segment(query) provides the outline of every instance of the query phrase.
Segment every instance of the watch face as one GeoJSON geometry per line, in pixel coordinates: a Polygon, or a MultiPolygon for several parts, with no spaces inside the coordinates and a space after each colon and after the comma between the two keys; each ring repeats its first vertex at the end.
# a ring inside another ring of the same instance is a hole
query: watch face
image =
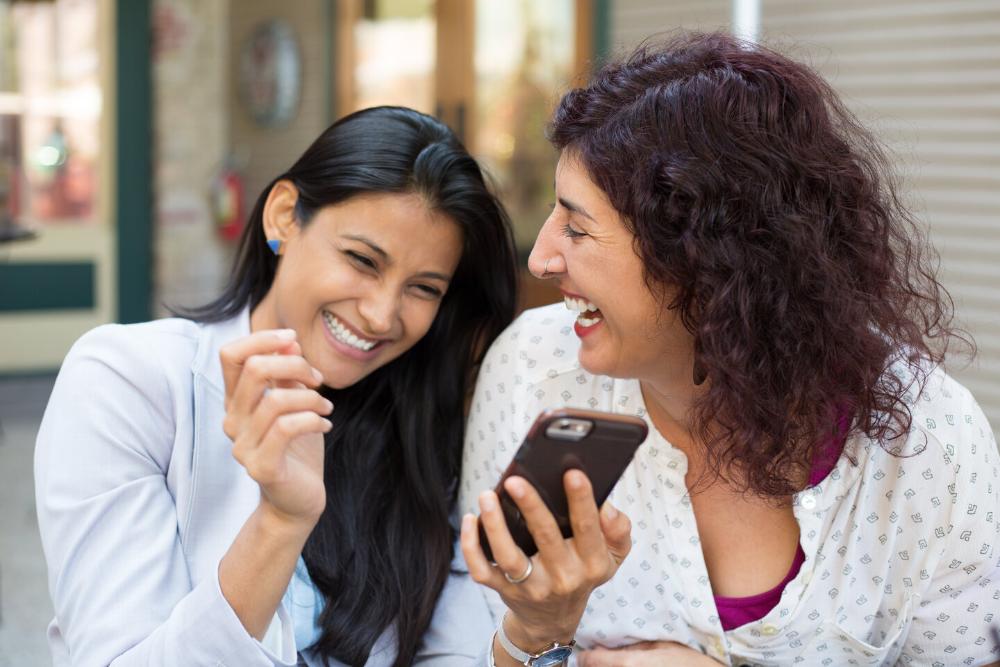
{"type": "Polygon", "coordinates": [[[565,664],[573,652],[573,647],[569,646],[563,646],[550,649],[539,656],[529,664],[533,667],[556,667],[565,664]]]}

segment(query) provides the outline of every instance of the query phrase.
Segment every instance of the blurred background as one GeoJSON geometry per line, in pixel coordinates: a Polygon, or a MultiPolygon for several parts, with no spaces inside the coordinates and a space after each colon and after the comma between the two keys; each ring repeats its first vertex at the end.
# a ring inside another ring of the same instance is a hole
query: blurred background
{"type": "MultiPolygon", "coordinates": [[[[523,261],[552,199],[555,154],[544,138],[545,123],[558,97],[606,57],[620,56],[649,36],[676,29],[727,30],[766,43],[818,68],[894,152],[909,204],[927,225],[942,258],[942,278],[955,299],[958,320],[979,342],[979,357],[971,365],[957,359],[950,369],[976,395],[997,431],[1000,415],[1000,1],[984,0],[512,0],[0,0],[0,666],[49,664],[43,629],[52,615],[34,514],[31,463],[34,435],[57,368],[74,339],[100,323],[139,321],[166,315],[166,305],[199,305],[215,295],[224,281],[244,218],[264,184],[287,167],[327,125],[346,112],[376,104],[403,104],[439,116],[452,127],[491,173],[514,220],[523,261]]],[[[523,304],[536,305],[556,300],[551,291],[525,276],[523,304]]]]}

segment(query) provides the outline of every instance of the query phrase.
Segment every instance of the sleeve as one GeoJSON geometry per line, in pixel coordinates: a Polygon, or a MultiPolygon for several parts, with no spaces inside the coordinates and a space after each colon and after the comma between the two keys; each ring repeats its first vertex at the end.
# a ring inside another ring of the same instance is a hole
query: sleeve
{"type": "Polygon", "coordinates": [[[193,588],[179,539],[175,505],[166,482],[175,429],[176,389],[158,359],[170,357],[155,336],[131,327],[105,326],[86,334],[74,347],[64,362],[43,417],[35,452],[36,506],[58,630],[70,663],[79,667],[142,665],[150,666],[225,665],[291,665],[266,651],[247,632],[222,594],[216,574],[193,588]]]}
{"type": "Polygon", "coordinates": [[[495,622],[480,586],[471,579],[460,549],[456,544],[451,573],[444,587],[436,607],[430,626],[424,636],[423,645],[413,664],[430,667],[480,667],[489,664],[489,649],[495,627],[495,622]]]}
{"type": "Polygon", "coordinates": [[[986,418],[970,396],[962,409],[929,421],[936,430],[935,437],[941,442],[943,459],[940,465],[952,467],[956,473],[948,488],[950,499],[949,516],[939,529],[946,533],[944,550],[928,585],[917,602],[898,665],[984,665],[1000,661],[1000,512],[1000,454],[986,418]]]}

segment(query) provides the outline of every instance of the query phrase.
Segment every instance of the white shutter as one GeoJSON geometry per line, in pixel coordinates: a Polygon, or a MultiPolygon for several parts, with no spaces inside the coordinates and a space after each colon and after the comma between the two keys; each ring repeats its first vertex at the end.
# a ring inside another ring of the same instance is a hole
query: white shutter
{"type": "Polygon", "coordinates": [[[996,433],[1000,428],[1000,3],[996,0],[881,0],[877,5],[866,0],[762,0],[763,41],[782,50],[812,63],[838,90],[855,113],[881,136],[899,163],[905,196],[918,216],[930,226],[932,240],[941,255],[941,279],[956,301],[956,321],[971,333],[979,345],[978,359],[968,367],[957,358],[948,369],[978,398],[996,433]]]}
{"type": "MultiPolygon", "coordinates": [[[[948,370],[975,394],[996,432],[1000,431],[1000,0],[881,0],[877,4],[866,0],[762,0],[761,41],[799,60],[809,62],[837,89],[849,106],[880,137],[895,158],[903,178],[903,194],[915,212],[931,228],[931,238],[941,256],[941,279],[955,299],[957,322],[971,333],[979,345],[979,358],[967,367],[957,358],[948,370]]],[[[626,51],[651,34],[680,27],[705,30],[730,25],[732,2],[655,2],[651,0],[615,0],[612,13],[612,44],[616,53],[626,51]]]]}
{"type": "Polygon", "coordinates": [[[729,28],[732,16],[732,0],[690,0],[678,2],[667,2],[663,0],[614,0],[610,11],[612,56],[626,54],[646,38],[682,28],[687,30],[710,31],[729,28]]]}

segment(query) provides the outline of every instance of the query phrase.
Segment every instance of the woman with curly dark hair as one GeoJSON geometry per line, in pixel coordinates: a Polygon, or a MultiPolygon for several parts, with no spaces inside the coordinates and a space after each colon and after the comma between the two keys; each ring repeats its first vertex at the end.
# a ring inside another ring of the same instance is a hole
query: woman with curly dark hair
{"type": "Polygon", "coordinates": [[[556,281],[571,313],[556,305],[525,313],[492,347],[479,380],[467,435],[460,507],[479,512],[497,564],[487,561],[478,543],[474,516],[463,519],[463,550],[474,579],[485,584],[498,627],[494,642],[495,665],[554,664],[574,638],[586,666],[686,664],[981,664],[997,661],[1000,649],[989,627],[1000,622],[1000,467],[991,428],[971,395],[940,368],[951,343],[967,341],[951,324],[951,300],[935,276],[935,257],[916,221],[900,202],[887,157],[822,79],[809,68],[774,52],[721,34],[685,35],[604,67],[587,87],[571,91],[559,102],[550,135],[561,156],[556,172],[556,202],[528,261],[534,274],[556,281]],[[564,541],[539,495],[521,478],[506,482],[541,550],[530,559],[511,541],[492,489],[537,412],[566,405],[642,416],[652,432],[599,513],[585,475],[570,470],[564,480],[573,515],[574,537],[564,541]]]}

